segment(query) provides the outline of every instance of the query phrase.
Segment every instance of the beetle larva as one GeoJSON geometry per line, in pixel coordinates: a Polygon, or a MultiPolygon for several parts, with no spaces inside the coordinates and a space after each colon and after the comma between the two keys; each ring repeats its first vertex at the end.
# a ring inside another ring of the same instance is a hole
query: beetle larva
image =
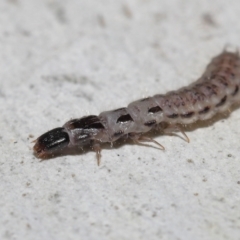
{"type": "Polygon", "coordinates": [[[225,51],[213,59],[207,67],[203,75],[194,83],[177,91],[171,91],[164,95],[159,94],[130,103],[127,107],[101,113],[97,116],[93,115],[71,120],[64,124],[63,127],[56,128],[40,136],[36,141],[34,148],[35,155],[40,158],[45,158],[52,155],[58,151],[68,147],[77,146],[91,145],[97,155],[98,165],[100,161],[100,144],[107,142],[112,143],[121,138],[131,138],[135,143],[152,142],[164,150],[163,146],[151,138],[144,136],[144,134],[154,128],[159,128],[166,132],[181,131],[189,142],[188,138],[181,129],[181,124],[190,124],[198,120],[204,120],[209,119],[218,112],[226,111],[231,104],[240,100],[239,92],[240,76],[240,60],[238,52],[234,53],[225,51]]]}

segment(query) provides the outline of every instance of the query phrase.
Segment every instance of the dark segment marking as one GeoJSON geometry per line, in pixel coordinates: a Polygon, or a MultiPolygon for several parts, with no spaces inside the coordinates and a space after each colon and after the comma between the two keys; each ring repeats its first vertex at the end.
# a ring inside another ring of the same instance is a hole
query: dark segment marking
{"type": "Polygon", "coordinates": [[[218,69],[216,69],[217,72],[221,74],[231,74],[232,70],[231,68],[227,67],[221,67],[218,69]]]}
{"type": "Polygon", "coordinates": [[[128,114],[120,116],[117,120],[117,123],[121,122],[122,123],[130,121],[133,121],[132,117],[128,114]]]}
{"type": "Polygon", "coordinates": [[[145,126],[150,126],[148,127],[155,125],[156,124],[156,120],[152,120],[144,123],[145,126]]]}
{"type": "Polygon", "coordinates": [[[218,104],[216,104],[216,107],[220,107],[220,106],[224,105],[225,101],[226,103],[227,97],[228,96],[224,96],[218,104]]]}
{"type": "Polygon", "coordinates": [[[205,107],[203,110],[199,111],[199,114],[206,114],[210,109],[210,107],[205,107]]]}
{"type": "Polygon", "coordinates": [[[100,121],[100,120],[97,116],[93,115],[92,115],[78,119],[76,119],[72,120],[70,124],[69,123],[69,128],[72,129],[80,128],[87,129],[95,128],[96,129],[104,129],[104,127],[100,121]]]}
{"type": "Polygon", "coordinates": [[[172,114],[167,116],[169,118],[170,118],[174,119],[178,117],[178,114],[172,114]]]}
{"type": "Polygon", "coordinates": [[[235,74],[233,73],[231,73],[231,77],[234,78],[235,76],[235,74]]]}
{"type": "Polygon", "coordinates": [[[206,89],[208,90],[209,95],[217,95],[218,86],[217,88],[217,86],[212,84],[213,85],[207,86],[206,85],[206,89]]]}
{"type": "Polygon", "coordinates": [[[156,113],[162,111],[162,110],[163,109],[158,106],[154,107],[153,107],[148,110],[148,113],[156,113]]]}
{"type": "Polygon", "coordinates": [[[226,87],[228,86],[228,83],[226,78],[224,77],[226,76],[218,76],[217,81],[218,81],[223,85],[226,87]]]}
{"type": "Polygon", "coordinates": [[[120,130],[120,131],[114,133],[113,136],[114,137],[118,137],[124,134],[124,132],[120,130]]]}
{"type": "Polygon", "coordinates": [[[226,73],[228,74],[232,74],[232,68],[231,67],[227,67],[225,70],[226,73]]]}
{"type": "Polygon", "coordinates": [[[94,123],[91,124],[87,126],[89,127],[85,127],[85,129],[92,129],[90,128],[99,129],[104,129],[104,125],[103,127],[102,123],[98,122],[94,123]]]}
{"type": "Polygon", "coordinates": [[[239,87],[237,86],[236,85],[234,92],[233,91],[232,96],[235,96],[238,92],[239,91],[239,87]]]}
{"type": "Polygon", "coordinates": [[[204,101],[206,97],[202,92],[199,92],[198,88],[195,87],[191,90],[190,95],[192,99],[194,105],[197,101],[204,101]]]}
{"type": "Polygon", "coordinates": [[[215,79],[223,85],[227,87],[228,85],[228,84],[227,80],[225,76],[220,74],[215,73],[211,75],[209,79],[210,80],[214,80],[215,79]]]}
{"type": "Polygon", "coordinates": [[[179,115],[183,118],[189,118],[193,116],[194,114],[194,112],[190,112],[188,113],[179,115]]]}

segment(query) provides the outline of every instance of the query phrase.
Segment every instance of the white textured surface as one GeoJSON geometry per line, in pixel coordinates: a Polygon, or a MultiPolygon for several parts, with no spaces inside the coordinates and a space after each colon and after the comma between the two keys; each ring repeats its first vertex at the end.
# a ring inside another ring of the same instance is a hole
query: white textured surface
{"type": "Polygon", "coordinates": [[[87,0],[55,0],[5,0],[0,2],[0,154],[0,239],[56,239],[60,240],[77,239],[180,239],[184,240],[223,239],[240,239],[240,163],[239,159],[240,111],[236,110],[227,118],[187,133],[191,140],[190,145],[176,137],[160,136],[156,139],[166,147],[165,153],[156,149],[124,144],[120,148],[103,150],[102,165],[98,167],[93,152],[77,155],[64,156],[40,163],[32,154],[31,134],[36,137],[48,130],[63,125],[68,119],[125,106],[130,102],[139,98],[176,89],[190,83],[201,75],[207,63],[228,44],[234,49],[240,46],[240,2],[236,0],[209,1],[177,0],[137,0],[133,1],[87,0]]]}

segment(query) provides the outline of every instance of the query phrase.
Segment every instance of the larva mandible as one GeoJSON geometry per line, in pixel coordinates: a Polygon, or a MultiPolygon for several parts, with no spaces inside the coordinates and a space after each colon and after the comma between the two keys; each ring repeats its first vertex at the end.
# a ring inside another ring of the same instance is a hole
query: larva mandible
{"type": "Polygon", "coordinates": [[[93,115],[87,116],[77,119],[73,119],[64,124],[63,127],[57,128],[45,133],[35,140],[34,151],[36,156],[43,159],[52,155],[68,147],[90,145],[97,155],[98,165],[100,162],[100,144],[107,142],[112,143],[121,138],[131,138],[135,143],[152,142],[156,144],[163,150],[163,146],[151,138],[142,135],[155,127],[169,133],[177,131],[181,131],[189,143],[189,139],[181,129],[181,124],[190,124],[198,120],[204,120],[209,119],[218,112],[226,111],[231,104],[240,100],[239,88],[240,82],[240,58],[238,52],[235,53],[226,51],[213,58],[207,67],[203,75],[194,83],[177,91],[171,91],[164,95],[159,94],[130,103],[128,107],[100,113],[100,116],[93,115]]]}

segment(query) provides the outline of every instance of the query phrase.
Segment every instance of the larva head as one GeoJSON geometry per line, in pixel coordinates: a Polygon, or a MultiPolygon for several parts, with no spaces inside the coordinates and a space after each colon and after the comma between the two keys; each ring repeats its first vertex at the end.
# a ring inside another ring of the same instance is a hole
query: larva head
{"type": "Polygon", "coordinates": [[[70,140],[72,144],[80,147],[85,145],[89,145],[93,140],[98,140],[98,138],[99,134],[104,135],[105,129],[98,116],[92,115],[89,116],[80,118],[81,119],[75,119],[71,120],[68,122],[63,126],[69,134],[70,136],[70,140]]]}
{"type": "Polygon", "coordinates": [[[68,146],[70,141],[68,133],[66,132],[64,128],[57,128],[45,133],[38,138],[33,148],[34,150],[35,155],[40,158],[45,158],[54,154],[54,152],[58,152],[68,146]]]}

